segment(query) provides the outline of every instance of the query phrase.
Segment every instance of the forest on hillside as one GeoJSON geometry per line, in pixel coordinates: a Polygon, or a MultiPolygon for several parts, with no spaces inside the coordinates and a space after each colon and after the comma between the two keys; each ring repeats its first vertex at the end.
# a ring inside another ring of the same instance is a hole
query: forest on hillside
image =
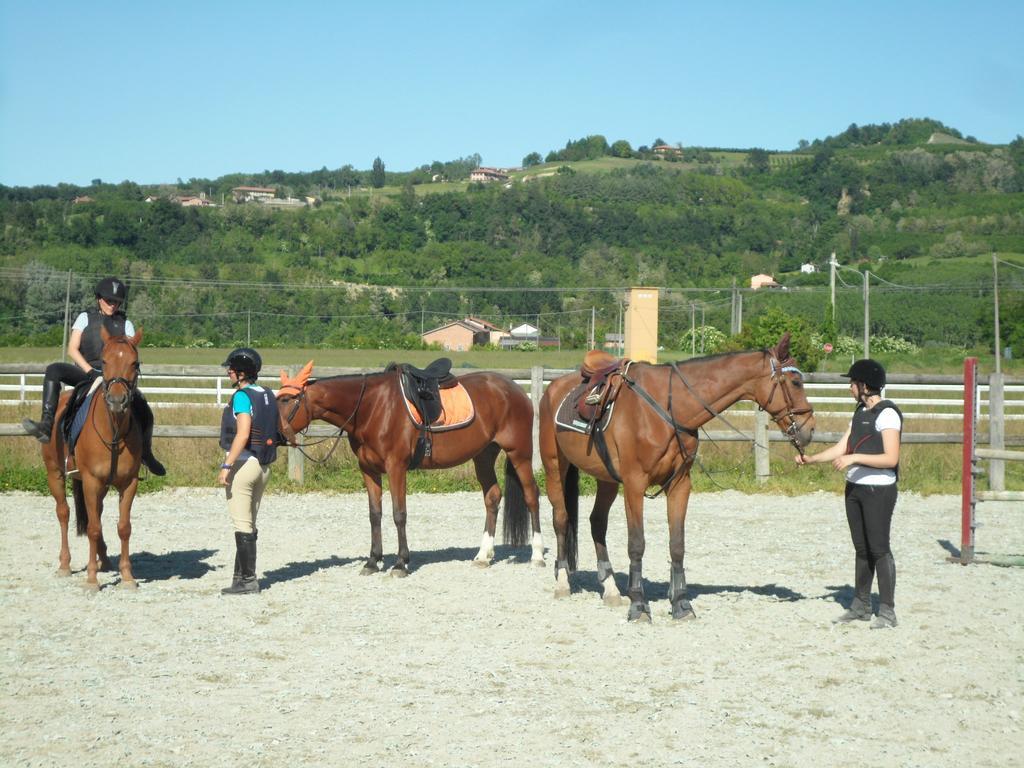
{"type": "Polygon", "coordinates": [[[1002,340],[1024,353],[1024,138],[1003,146],[984,145],[934,120],[906,120],[892,125],[851,127],[836,136],[806,143],[793,153],[680,147],[659,154],[590,135],[547,154],[548,165],[530,160],[504,184],[453,184],[481,162],[477,154],[401,174],[375,169],[234,175],[152,187],[132,183],[0,188],[0,313],[6,320],[0,344],[60,344],[69,285],[73,309],[88,303],[97,276],[121,274],[131,285],[130,311],[153,345],[228,345],[242,340],[265,345],[417,346],[421,330],[470,313],[505,327],[528,318],[569,346],[584,346],[593,316],[598,336],[618,330],[623,286],[650,285],[666,288],[660,330],[665,346],[678,349],[695,318],[728,334],[736,284],[748,323],[773,308],[826,335],[862,333],[861,275],[870,271],[871,331],[919,344],[983,345],[992,343],[993,254],[1006,264],[999,279],[1005,315],[1002,340]],[[238,185],[270,186],[282,198],[310,196],[312,205],[284,209],[229,200],[230,189],[238,185]],[[827,261],[832,252],[844,267],[840,273],[836,328],[830,327],[827,261]],[[774,274],[787,290],[749,291],[751,274],[774,274]],[[184,207],[182,197],[202,193],[219,205],[184,207]],[[625,164],[606,170],[601,158],[615,158],[625,164]]]}

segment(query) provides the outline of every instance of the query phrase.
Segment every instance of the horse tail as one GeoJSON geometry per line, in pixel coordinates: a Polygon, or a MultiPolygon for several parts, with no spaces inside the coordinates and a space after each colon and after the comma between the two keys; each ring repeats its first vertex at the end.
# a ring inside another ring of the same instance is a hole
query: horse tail
{"type": "Polygon", "coordinates": [[[570,463],[563,486],[563,495],[568,518],[565,545],[569,570],[575,572],[577,565],[578,541],[579,501],[579,470],[577,466],[570,463]]]}
{"type": "Polygon", "coordinates": [[[530,524],[529,511],[527,507],[522,483],[510,459],[506,458],[505,473],[503,532],[503,540],[506,545],[517,547],[524,546],[529,541],[530,524]]]}
{"type": "Polygon", "coordinates": [[[76,531],[79,536],[85,535],[87,531],[88,521],[88,513],[81,480],[75,479],[72,482],[72,489],[75,507],[76,525],[76,531]]]}

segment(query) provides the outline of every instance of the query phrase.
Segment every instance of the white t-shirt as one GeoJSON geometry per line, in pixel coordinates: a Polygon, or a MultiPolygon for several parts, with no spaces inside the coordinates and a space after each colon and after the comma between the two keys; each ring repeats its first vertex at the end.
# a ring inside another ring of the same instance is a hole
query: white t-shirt
{"type": "MultiPolygon", "coordinates": [[[[870,467],[858,464],[852,464],[847,468],[846,480],[851,483],[867,485],[890,485],[896,483],[896,474],[894,469],[870,467]]],[[[894,408],[884,408],[879,414],[875,423],[876,432],[882,432],[888,429],[901,430],[901,419],[894,408]]]]}
{"type": "MultiPolygon", "coordinates": [[[[83,312],[78,315],[71,328],[72,331],[84,331],[88,324],[88,316],[86,312],[83,312]]],[[[125,319],[125,335],[129,337],[134,336],[135,332],[134,326],[130,320],[125,319]]]]}

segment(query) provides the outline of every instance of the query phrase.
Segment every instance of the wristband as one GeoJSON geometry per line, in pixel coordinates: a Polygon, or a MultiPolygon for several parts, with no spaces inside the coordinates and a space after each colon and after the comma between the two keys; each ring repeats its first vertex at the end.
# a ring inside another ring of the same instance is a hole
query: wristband
{"type": "Polygon", "coordinates": [[[225,463],[224,463],[219,467],[222,469],[232,469],[233,465],[225,463]]]}

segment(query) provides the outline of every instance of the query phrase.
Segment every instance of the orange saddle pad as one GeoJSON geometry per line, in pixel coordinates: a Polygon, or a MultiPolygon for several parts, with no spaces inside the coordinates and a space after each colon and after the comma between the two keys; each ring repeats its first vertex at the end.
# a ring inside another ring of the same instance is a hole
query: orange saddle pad
{"type": "MultiPolygon", "coordinates": [[[[456,386],[440,390],[442,413],[438,420],[428,426],[431,431],[437,431],[465,426],[472,422],[475,415],[475,410],[468,392],[462,384],[457,384],[456,386]]],[[[412,403],[406,398],[406,406],[410,416],[417,425],[422,425],[422,417],[412,403]]]]}

